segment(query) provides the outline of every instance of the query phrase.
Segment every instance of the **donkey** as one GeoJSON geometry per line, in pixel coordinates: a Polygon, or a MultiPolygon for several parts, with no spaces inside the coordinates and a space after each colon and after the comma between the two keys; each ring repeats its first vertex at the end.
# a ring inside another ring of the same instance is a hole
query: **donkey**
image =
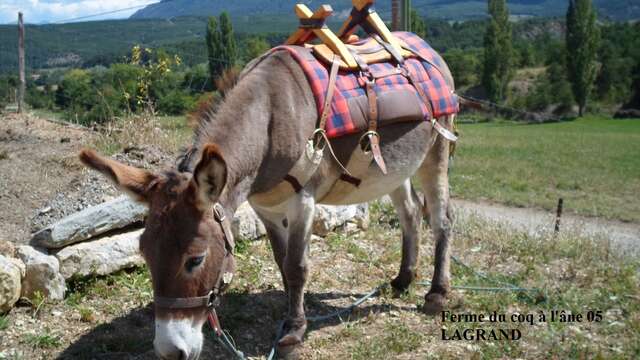
{"type": "MultiPolygon", "coordinates": [[[[85,149],[79,155],[83,163],[107,176],[122,190],[150,207],[145,229],[140,239],[140,249],[150,270],[155,298],[155,352],[162,359],[198,359],[203,344],[202,327],[208,316],[207,304],[230,280],[235,268],[229,218],[241,203],[248,201],[264,223],[288,298],[285,331],[277,346],[287,349],[302,343],[306,325],[303,297],[309,269],[307,256],[315,205],[322,200],[342,173],[328,149],[318,169],[300,191],[280,196],[271,191],[280,183],[305,150],[305,144],[314,131],[318,115],[311,89],[298,63],[287,52],[277,52],[248,67],[217,109],[206,113],[195,133],[193,151],[184,158],[181,167],[157,173],[128,166],[85,149]]],[[[449,208],[448,162],[449,142],[434,131],[431,123],[418,119],[380,128],[381,151],[387,163],[387,176],[374,164],[369,166],[359,186],[332,197],[331,205],[362,203],[389,194],[399,216],[402,232],[402,257],[399,274],[390,282],[394,289],[404,292],[418,275],[419,230],[422,218],[422,202],[411,186],[410,176],[417,175],[424,191],[429,218],[435,241],[435,266],[431,288],[425,296],[424,312],[433,314],[444,308],[450,287],[449,246],[452,236],[449,208]]],[[[331,143],[337,159],[344,163],[359,145],[358,135],[333,139],[331,143]]],[[[439,118],[441,125],[452,130],[453,116],[439,118]]],[[[444,68],[448,80],[453,90],[453,80],[448,69],[444,68]]]]}

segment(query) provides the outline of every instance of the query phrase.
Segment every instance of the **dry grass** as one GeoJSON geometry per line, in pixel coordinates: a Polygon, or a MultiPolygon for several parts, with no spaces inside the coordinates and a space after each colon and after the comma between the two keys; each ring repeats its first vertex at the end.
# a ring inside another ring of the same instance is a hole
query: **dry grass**
{"type": "Polygon", "coordinates": [[[142,144],[160,149],[167,153],[172,154],[177,153],[179,149],[187,144],[191,137],[192,131],[187,125],[185,117],[169,116],[157,116],[151,113],[143,113],[112,121],[100,130],[99,134],[93,142],[93,146],[103,153],[110,155],[121,151],[124,149],[138,146],[142,144]]]}

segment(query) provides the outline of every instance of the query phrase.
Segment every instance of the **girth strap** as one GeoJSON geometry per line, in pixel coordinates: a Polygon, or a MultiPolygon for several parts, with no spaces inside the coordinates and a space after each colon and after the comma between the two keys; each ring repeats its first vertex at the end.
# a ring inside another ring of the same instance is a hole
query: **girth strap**
{"type": "Polygon", "coordinates": [[[365,86],[369,107],[369,127],[367,132],[361,137],[360,142],[362,142],[363,138],[368,137],[370,148],[373,154],[374,159],[384,175],[388,174],[387,173],[386,165],[381,153],[379,141],[379,134],[377,133],[378,123],[378,113],[377,96],[374,88],[375,82],[375,78],[366,80],[365,86]]]}

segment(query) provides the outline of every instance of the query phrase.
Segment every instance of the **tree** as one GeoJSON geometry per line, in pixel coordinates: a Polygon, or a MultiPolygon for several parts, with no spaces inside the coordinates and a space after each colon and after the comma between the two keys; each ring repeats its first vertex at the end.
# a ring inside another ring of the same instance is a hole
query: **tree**
{"type": "Polygon", "coordinates": [[[221,36],[220,32],[218,30],[218,25],[216,17],[211,16],[208,21],[206,33],[206,37],[205,37],[207,46],[208,54],[209,74],[211,78],[211,83],[224,71],[224,67],[223,67],[221,62],[218,61],[218,57],[220,52],[221,36]]]}
{"type": "Polygon", "coordinates": [[[596,13],[592,6],[591,0],[570,0],[566,18],[566,43],[567,51],[566,56],[567,62],[567,74],[572,86],[574,97],[579,107],[579,116],[583,115],[590,94],[596,77],[596,57],[600,34],[596,22],[596,13]]]}
{"type": "Polygon", "coordinates": [[[502,101],[506,97],[509,82],[513,75],[512,60],[513,51],[512,38],[512,30],[509,21],[509,14],[505,0],[489,0],[488,7],[491,18],[485,34],[484,43],[484,63],[482,83],[490,100],[496,103],[502,101]]]}
{"type": "Polygon", "coordinates": [[[215,83],[215,79],[222,75],[226,69],[234,66],[237,59],[237,50],[231,22],[228,13],[224,12],[219,16],[219,21],[214,17],[210,17],[207,25],[206,38],[208,53],[209,72],[213,83],[215,83]]]}
{"type": "Polygon", "coordinates": [[[427,37],[427,27],[423,19],[416,10],[412,8],[410,14],[410,21],[411,25],[410,27],[411,31],[423,39],[427,37]]]}
{"type": "Polygon", "coordinates": [[[252,60],[262,55],[270,49],[270,45],[266,40],[261,37],[257,36],[253,36],[246,40],[245,49],[245,57],[247,62],[252,60]]]}
{"type": "Polygon", "coordinates": [[[234,66],[237,59],[237,49],[231,21],[229,16],[227,12],[222,12],[219,17],[221,38],[222,42],[221,46],[222,50],[221,54],[223,59],[221,59],[226,69],[234,66]]]}

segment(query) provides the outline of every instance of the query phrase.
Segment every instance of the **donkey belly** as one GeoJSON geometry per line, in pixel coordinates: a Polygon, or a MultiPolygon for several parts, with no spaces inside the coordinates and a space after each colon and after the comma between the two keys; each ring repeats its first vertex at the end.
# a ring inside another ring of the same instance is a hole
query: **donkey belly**
{"type": "MultiPolygon", "coordinates": [[[[322,203],[334,205],[342,205],[366,202],[380,197],[391,192],[403,184],[405,180],[413,175],[422,164],[433,141],[431,127],[428,122],[422,121],[407,123],[401,123],[384,127],[379,130],[380,137],[381,151],[387,166],[387,175],[383,174],[376,163],[372,161],[364,173],[357,177],[362,181],[357,187],[353,185],[343,186],[333,186],[336,182],[336,177],[328,177],[319,185],[316,198],[322,203]]],[[[358,145],[359,135],[332,140],[332,144],[339,158],[346,163],[349,156],[358,145]]],[[[343,181],[337,179],[338,183],[343,181]]]]}

